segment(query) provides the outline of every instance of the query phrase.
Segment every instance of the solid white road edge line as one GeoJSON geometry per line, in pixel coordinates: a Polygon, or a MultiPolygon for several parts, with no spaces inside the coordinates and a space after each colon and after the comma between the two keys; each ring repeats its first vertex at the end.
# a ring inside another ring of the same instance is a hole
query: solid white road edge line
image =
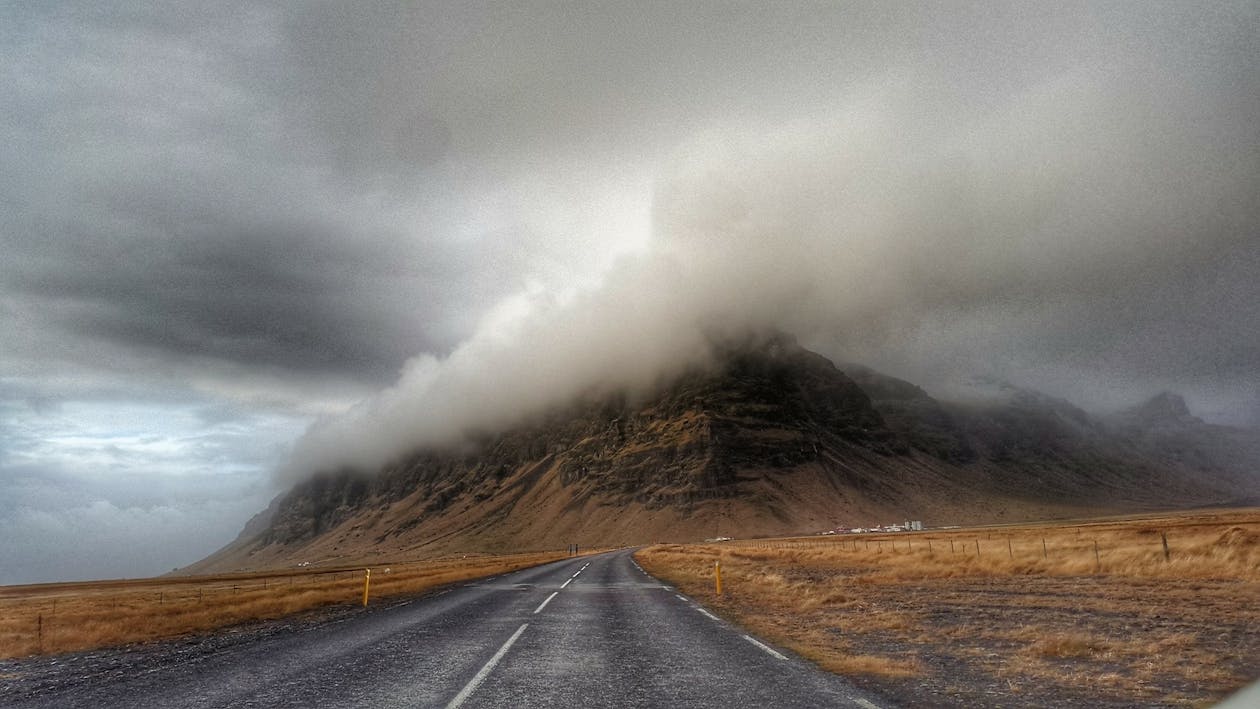
{"type": "Polygon", "coordinates": [[[674,594],[678,599],[685,602],[689,602],[688,599],[678,594],[674,594]]]}
{"type": "Polygon", "coordinates": [[[748,635],[744,634],[743,637],[749,642],[771,655],[781,660],[787,660],[788,658],[784,655],[773,649],[756,639],[748,635]]]}
{"type": "Polygon", "coordinates": [[[485,679],[528,626],[528,623],[521,625],[517,630],[503,645],[447,706],[446,709],[455,709],[463,704],[476,689],[485,679]]]}
{"type": "Polygon", "coordinates": [[[866,709],[880,709],[878,706],[867,700],[863,698],[855,698],[853,701],[866,709]]]}
{"type": "Polygon", "coordinates": [[[696,608],[696,610],[706,616],[715,621],[720,621],[720,619],[702,608],[696,608]]]}
{"type": "Polygon", "coordinates": [[[555,596],[558,595],[558,591],[548,596],[532,613],[537,614],[542,611],[555,596]]]}

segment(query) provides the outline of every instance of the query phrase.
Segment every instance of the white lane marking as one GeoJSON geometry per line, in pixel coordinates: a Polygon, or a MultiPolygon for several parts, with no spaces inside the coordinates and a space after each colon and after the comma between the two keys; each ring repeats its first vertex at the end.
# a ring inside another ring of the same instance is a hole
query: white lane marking
{"type": "Polygon", "coordinates": [[[746,634],[742,636],[749,642],[771,655],[781,660],[786,660],[789,658],[754,638],[746,634]]]}
{"type": "Polygon", "coordinates": [[[542,611],[553,598],[558,595],[558,591],[548,596],[532,613],[537,614],[542,611]]]}
{"type": "Polygon", "coordinates": [[[680,600],[688,603],[688,599],[678,594],[673,594],[680,600]]]}
{"type": "Polygon", "coordinates": [[[880,709],[878,706],[867,700],[862,698],[855,698],[853,701],[866,709],[880,709]]]}
{"type": "Polygon", "coordinates": [[[706,616],[715,621],[720,621],[720,619],[702,608],[696,608],[696,610],[706,616]]]}
{"type": "Polygon", "coordinates": [[[463,704],[476,689],[485,679],[529,625],[527,623],[521,625],[517,630],[469,682],[452,700],[445,709],[455,709],[463,704]]]}
{"type": "Polygon", "coordinates": [[[571,578],[565,581],[560,588],[563,589],[569,585],[573,580],[573,578],[571,578]]]}

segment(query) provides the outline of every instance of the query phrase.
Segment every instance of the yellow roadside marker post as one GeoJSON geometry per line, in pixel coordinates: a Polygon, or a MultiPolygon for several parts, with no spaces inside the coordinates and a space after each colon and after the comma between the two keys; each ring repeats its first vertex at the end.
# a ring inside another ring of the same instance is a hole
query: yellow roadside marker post
{"type": "Polygon", "coordinates": [[[365,608],[368,604],[369,593],[370,577],[371,570],[370,569],[365,569],[365,578],[363,596],[363,605],[365,608]]]}
{"type": "Polygon", "coordinates": [[[721,575],[720,560],[715,561],[715,589],[718,596],[722,595],[722,586],[721,575]]]}

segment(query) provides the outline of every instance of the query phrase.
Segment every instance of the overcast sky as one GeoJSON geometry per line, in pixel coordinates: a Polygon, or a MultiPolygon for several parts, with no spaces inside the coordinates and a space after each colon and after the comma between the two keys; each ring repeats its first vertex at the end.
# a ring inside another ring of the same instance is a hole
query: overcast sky
{"type": "Polygon", "coordinates": [[[703,334],[717,328],[780,326],[836,360],[858,360],[945,392],[973,375],[997,376],[1107,411],[1169,388],[1184,393],[1199,416],[1233,424],[1260,424],[1260,11],[1257,2],[1133,3],[410,3],[401,8],[375,3],[5,3],[0,13],[0,583],[159,574],[224,545],[283,485],[321,465],[372,465],[410,447],[501,424],[590,386],[636,386],[703,354],[703,334]]]}

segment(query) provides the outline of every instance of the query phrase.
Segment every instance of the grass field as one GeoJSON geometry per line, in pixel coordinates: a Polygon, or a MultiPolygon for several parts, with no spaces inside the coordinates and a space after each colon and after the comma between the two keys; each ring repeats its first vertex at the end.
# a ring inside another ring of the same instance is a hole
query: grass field
{"type": "MultiPolygon", "coordinates": [[[[0,587],[0,658],[74,651],[184,635],[246,622],[274,618],[331,605],[362,603],[365,567],[279,571],[232,575],[163,578],[0,587]]],[[[370,599],[413,594],[455,582],[499,574],[566,557],[564,553],[552,552],[502,556],[484,556],[371,566],[370,599]]]]}
{"type": "Polygon", "coordinates": [[[729,542],[706,545],[650,547],[636,556],[645,568],[731,619],[833,671],[857,677],[862,684],[910,706],[1095,706],[1115,703],[1148,706],[1207,706],[1260,676],[1260,509],[1173,514],[1087,522],[729,542]],[[723,596],[714,593],[714,561],[721,561],[723,596]]]}

